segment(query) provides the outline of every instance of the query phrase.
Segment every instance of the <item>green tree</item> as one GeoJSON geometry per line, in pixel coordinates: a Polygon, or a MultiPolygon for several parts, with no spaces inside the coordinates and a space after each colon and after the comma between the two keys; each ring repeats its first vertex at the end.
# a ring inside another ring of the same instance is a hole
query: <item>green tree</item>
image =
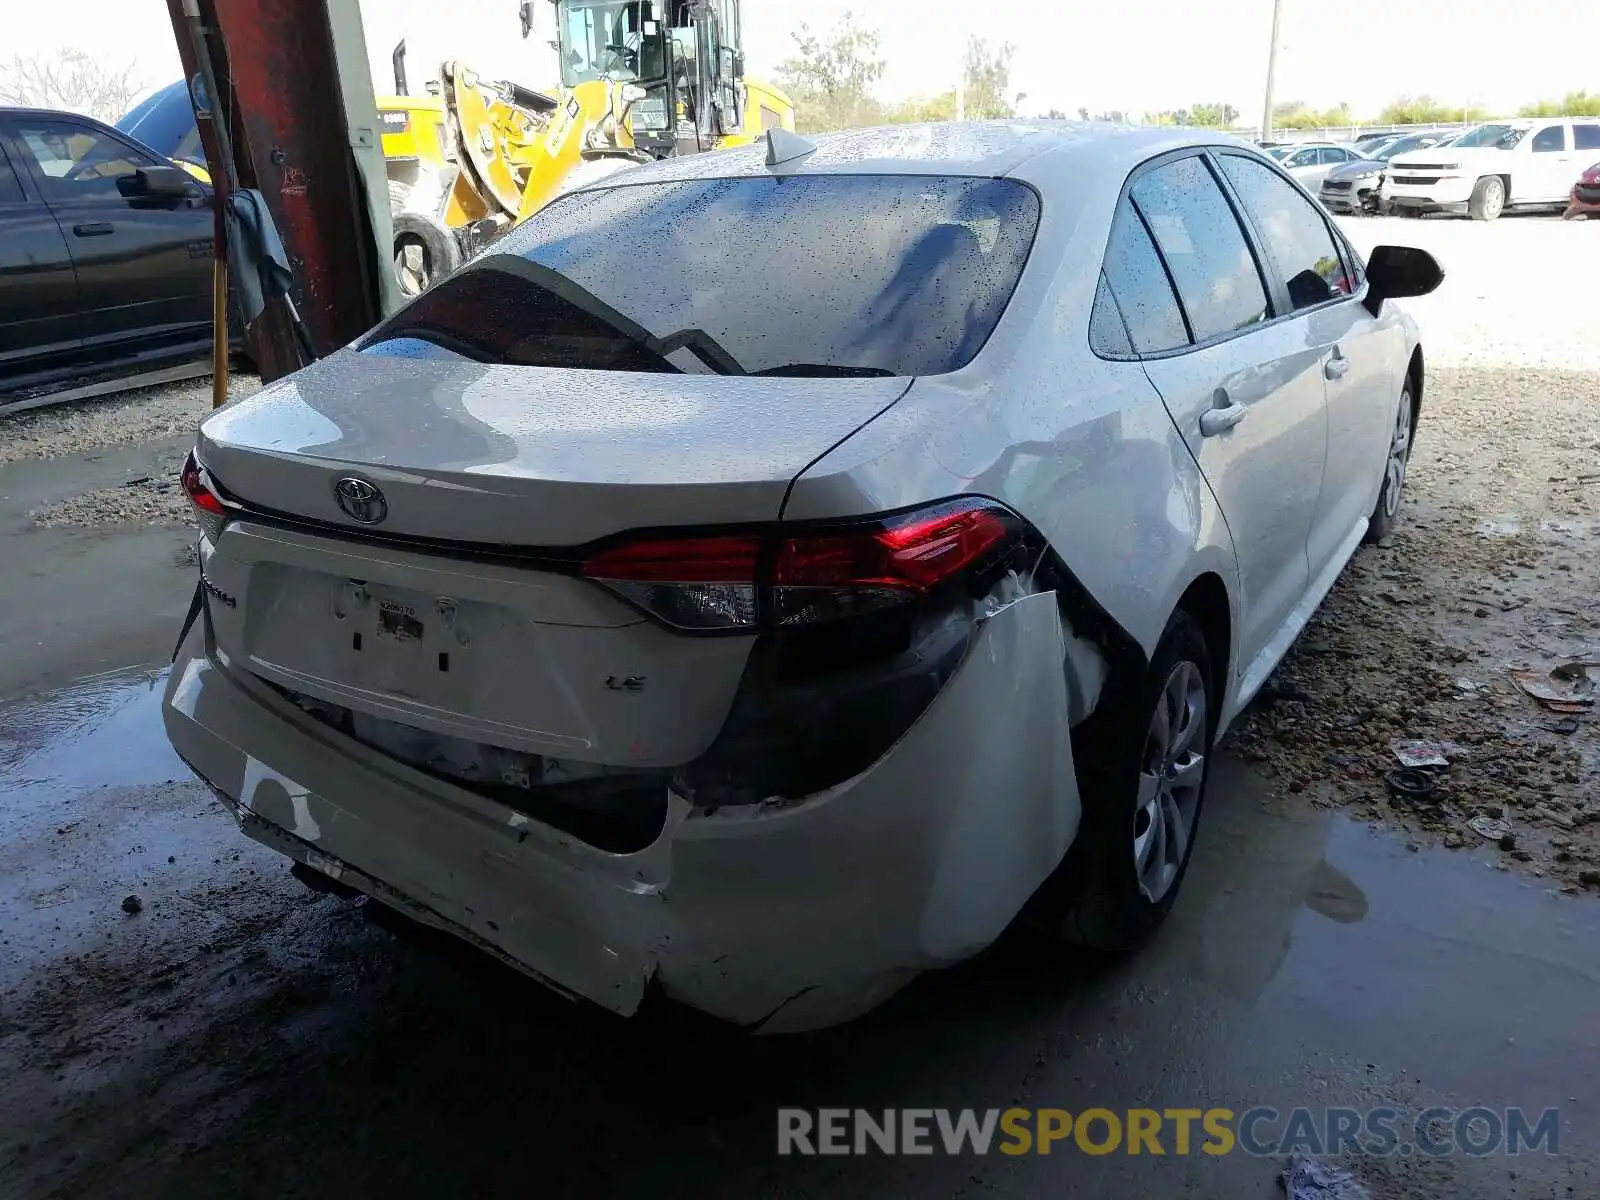
{"type": "Polygon", "coordinates": [[[964,62],[964,106],[966,119],[973,120],[1006,118],[1016,115],[1010,89],[1010,71],[1014,47],[1008,42],[992,48],[986,39],[974,36],[968,42],[964,62]]]}
{"type": "Polygon", "coordinates": [[[1276,104],[1273,109],[1273,123],[1276,128],[1289,129],[1310,129],[1354,125],[1354,119],[1347,103],[1342,103],[1332,108],[1324,110],[1313,109],[1298,101],[1276,104]]]}
{"type": "Polygon", "coordinates": [[[889,107],[884,118],[893,123],[910,123],[954,120],[955,110],[955,92],[951,90],[937,95],[913,97],[889,107]]]}
{"type": "Polygon", "coordinates": [[[880,35],[875,28],[859,23],[852,12],[846,12],[829,32],[819,36],[804,22],[793,35],[797,53],[777,65],[776,78],[796,105],[796,128],[802,132],[816,132],[874,124],[881,120],[885,113],[871,90],[884,74],[885,62],[880,53],[880,35]]]}
{"type": "Polygon", "coordinates": [[[1229,128],[1240,114],[1237,109],[1227,103],[1200,103],[1187,108],[1143,113],[1142,123],[1147,125],[1166,126],[1188,126],[1206,128],[1229,128]]]}
{"type": "Polygon", "coordinates": [[[1488,114],[1480,107],[1472,105],[1446,105],[1425,94],[1417,97],[1403,96],[1389,103],[1379,114],[1378,123],[1399,125],[1471,122],[1486,120],[1488,114]]]}
{"type": "Polygon", "coordinates": [[[1520,115],[1528,117],[1583,116],[1600,116],[1600,94],[1592,94],[1584,90],[1567,93],[1560,101],[1544,100],[1523,106],[1519,111],[1520,115]]]}

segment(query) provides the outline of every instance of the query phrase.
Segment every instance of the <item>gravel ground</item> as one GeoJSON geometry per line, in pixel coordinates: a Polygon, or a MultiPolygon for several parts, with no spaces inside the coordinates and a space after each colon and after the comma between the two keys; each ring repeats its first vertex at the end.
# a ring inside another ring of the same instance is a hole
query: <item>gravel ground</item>
{"type": "MultiPolygon", "coordinates": [[[[29,459],[46,459],[91,453],[95,450],[150,441],[192,431],[211,406],[211,378],[205,377],[179,383],[136,389],[120,394],[30,410],[10,415],[0,414],[0,464],[29,459]]],[[[257,390],[261,384],[253,375],[230,376],[229,399],[236,399],[257,390]]]]}
{"type": "Polygon", "coordinates": [[[1600,345],[1583,291],[1600,270],[1600,224],[1520,218],[1489,225],[1457,220],[1351,219],[1343,225],[1363,250],[1385,241],[1418,245],[1436,253],[1448,275],[1438,293],[1409,304],[1422,326],[1429,378],[1401,527],[1389,547],[1362,550],[1234,737],[1235,748],[1316,805],[1339,805],[1452,848],[1497,844],[1501,862],[1574,891],[1600,888],[1600,744],[1592,701],[1571,714],[1552,711],[1520,691],[1511,671],[1565,669],[1579,693],[1600,680],[1600,558],[1592,549],[1600,524],[1600,345]],[[1418,801],[1393,799],[1385,776],[1399,765],[1396,742],[1434,742],[1449,766],[1429,768],[1433,792],[1418,801]]]}

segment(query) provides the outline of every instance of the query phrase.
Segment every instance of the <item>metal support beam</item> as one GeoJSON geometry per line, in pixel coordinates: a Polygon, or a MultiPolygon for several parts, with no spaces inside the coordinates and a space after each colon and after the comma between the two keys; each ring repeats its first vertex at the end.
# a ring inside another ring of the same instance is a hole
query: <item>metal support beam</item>
{"type": "MultiPolygon", "coordinates": [[[[166,0],[188,79],[213,75],[209,114],[196,114],[211,173],[219,187],[259,188],[283,239],[293,274],[292,301],[305,322],[315,354],[324,355],[354,339],[398,304],[390,267],[392,235],[388,209],[386,171],[357,0],[166,0]],[[185,9],[196,13],[201,36],[197,47],[185,9]]],[[[274,378],[301,366],[303,357],[286,314],[271,307],[251,328],[251,347],[264,378],[274,378]]]]}

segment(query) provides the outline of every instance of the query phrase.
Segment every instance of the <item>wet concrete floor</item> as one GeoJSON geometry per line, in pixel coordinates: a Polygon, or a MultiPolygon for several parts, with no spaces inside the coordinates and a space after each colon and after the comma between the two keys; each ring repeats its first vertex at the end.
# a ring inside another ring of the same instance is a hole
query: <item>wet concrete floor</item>
{"type": "MultiPolygon", "coordinates": [[[[477,1195],[1274,1196],[1281,1157],[1123,1154],[1088,1155],[1063,1142],[1050,1156],[777,1158],[776,1107],[1009,1107],[1398,1109],[1400,1131],[1429,1106],[1560,1109],[1558,1154],[1367,1158],[1353,1164],[1378,1197],[1600,1197],[1600,903],[1558,894],[1473,854],[1410,850],[1391,836],[1268,793],[1241,762],[1219,762],[1193,867],[1173,918],[1151,946],[1125,964],[1093,963],[1018,936],[975,962],[924,978],[876,1013],[840,1030],[794,1038],[749,1039],[662,1003],[629,1024],[558,997],[438,938],[398,937],[360,904],[307,893],[272,855],[248,842],[169,750],[159,724],[159,672],[111,673],[0,709],[0,1195],[26,1197],[477,1195]]],[[[1282,1121],[1258,1127],[1270,1142],[1282,1121]]]]}

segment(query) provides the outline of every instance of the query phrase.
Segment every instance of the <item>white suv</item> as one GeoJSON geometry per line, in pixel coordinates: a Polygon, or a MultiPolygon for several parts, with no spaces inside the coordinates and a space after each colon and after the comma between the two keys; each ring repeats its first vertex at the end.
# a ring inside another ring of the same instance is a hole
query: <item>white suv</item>
{"type": "Polygon", "coordinates": [[[1600,118],[1515,120],[1487,123],[1474,128],[1447,146],[1397,155],[1390,163],[1380,196],[1400,216],[1438,211],[1466,213],[1478,220],[1494,220],[1507,208],[1560,208],[1566,203],[1574,180],[1600,150],[1600,118]]]}

